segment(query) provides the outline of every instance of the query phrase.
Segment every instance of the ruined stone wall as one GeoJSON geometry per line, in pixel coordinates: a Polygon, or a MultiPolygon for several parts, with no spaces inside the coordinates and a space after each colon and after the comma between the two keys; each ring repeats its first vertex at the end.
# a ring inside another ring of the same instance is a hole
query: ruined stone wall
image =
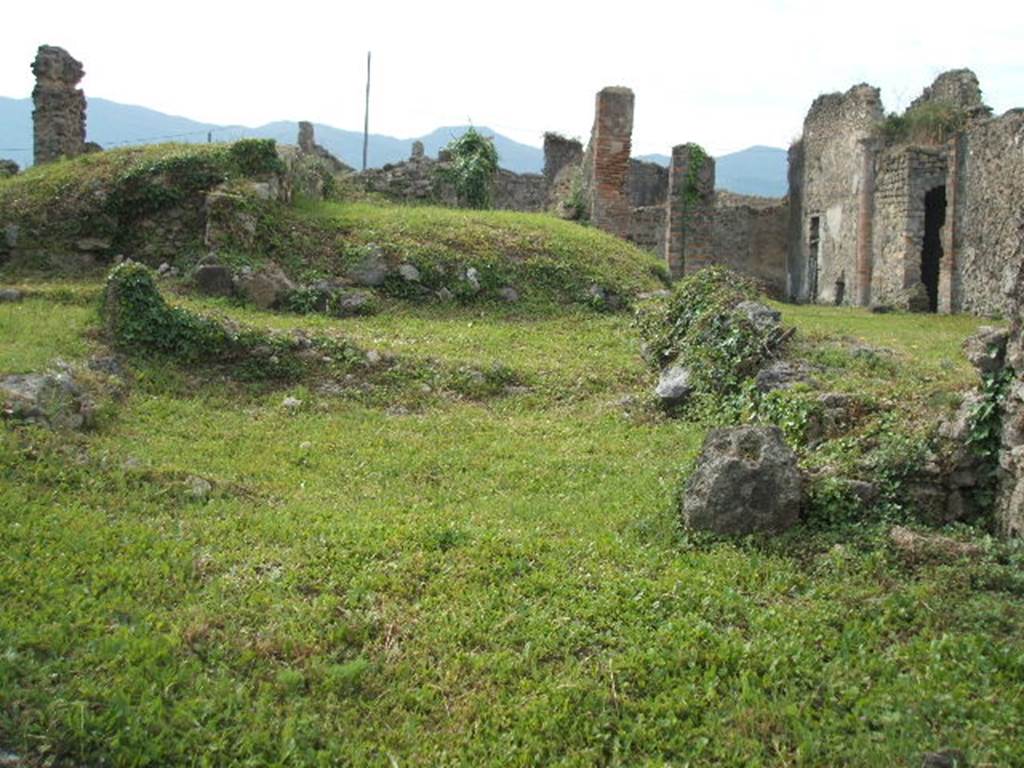
{"type": "Polygon", "coordinates": [[[713,241],[713,261],[756,279],[773,298],[782,299],[787,297],[787,261],[789,221],[789,207],[787,199],[746,196],[720,191],[715,194],[713,241]]]}
{"type": "Polygon", "coordinates": [[[32,69],[36,82],[32,95],[33,100],[34,164],[41,164],[67,157],[74,157],[86,152],[86,100],[84,94],[77,86],[85,74],[82,64],[60,47],[44,46],[39,47],[32,69]]]}
{"type": "Polygon", "coordinates": [[[838,282],[846,284],[844,304],[858,294],[852,289],[857,273],[857,254],[862,202],[860,193],[863,183],[871,183],[865,176],[865,140],[870,139],[884,115],[878,89],[862,83],[843,94],[837,93],[820,96],[814,102],[805,120],[801,145],[800,174],[795,194],[800,200],[798,245],[794,244],[793,260],[805,262],[801,276],[803,284],[790,287],[798,297],[834,304],[838,282]],[[809,242],[812,217],[818,217],[820,226],[816,296],[808,296],[809,272],[809,242]]]}
{"type": "MultiPolygon", "coordinates": [[[[368,191],[380,194],[392,200],[401,202],[457,204],[457,197],[453,188],[438,179],[437,172],[442,162],[419,154],[402,163],[386,165],[379,169],[370,169],[355,176],[356,180],[368,191]]],[[[494,179],[492,191],[494,207],[498,209],[537,212],[544,211],[547,204],[548,187],[546,177],[540,174],[518,174],[500,168],[494,179]]]]}
{"type": "MultiPolygon", "coordinates": [[[[907,309],[921,281],[921,256],[925,231],[925,195],[929,190],[946,184],[947,161],[944,149],[913,147],[891,147],[878,154],[874,201],[872,302],[907,309]]],[[[948,251],[942,260],[948,262],[948,251]]]]}
{"type": "Polygon", "coordinates": [[[664,254],[665,242],[667,209],[665,205],[635,207],[632,212],[631,225],[627,238],[636,245],[660,256],[664,254]]]}
{"type": "Polygon", "coordinates": [[[545,176],[540,174],[519,174],[500,168],[494,180],[493,195],[493,204],[496,209],[530,212],[540,212],[545,210],[547,203],[548,184],[545,176]]]}
{"type": "Polygon", "coordinates": [[[666,266],[673,280],[695,272],[713,262],[713,239],[715,164],[713,158],[708,157],[699,146],[692,144],[673,146],[669,182],[664,250],[666,266]]]}
{"type": "Polygon", "coordinates": [[[544,154],[544,163],[543,174],[548,180],[549,184],[553,184],[565,168],[579,166],[583,159],[584,151],[580,141],[567,138],[555,133],[548,132],[544,134],[543,150],[544,154]]]}
{"type": "Polygon", "coordinates": [[[629,170],[628,184],[630,203],[633,207],[638,207],[664,205],[667,200],[669,169],[658,164],[639,160],[631,159],[629,170]]]}
{"type": "Polygon", "coordinates": [[[945,72],[939,75],[931,85],[925,88],[921,96],[912,101],[909,110],[929,102],[939,102],[953,105],[967,111],[977,107],[983,106],[980,84],[974,72],[969,69],[959,69],[945,72]]]}
{"type": "Polygon", "coordinates": [[[1024,110],[1018,108],[998,117],[973,123],[964,131],[958,184],[954,242],[954,255],[957,267],[959,299],[953,309],[980,314],[1001,314],[1007,310],[1006,292],[1011,291],[1019,268],[1024,259],[1022,240],[1024,234],[1024,110]]]}
{"type": "Polygon", "coordinates": [[[584,190],[588,203],[588,218],[594,226],[620,237],[626,237],[632,225],[632,207],[629,194],[629,179],[634,96],[629,88],[609,87],[597,93],[595,105],[595,118],[590,141],[584,160],[584,190]]]}

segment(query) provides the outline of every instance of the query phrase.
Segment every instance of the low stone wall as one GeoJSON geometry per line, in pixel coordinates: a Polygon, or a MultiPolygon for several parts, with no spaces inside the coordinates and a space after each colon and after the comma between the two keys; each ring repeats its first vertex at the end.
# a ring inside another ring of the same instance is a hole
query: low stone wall
{"type": "Polygon", "coordinates": [[[787,199],[746,196],[720,191],[715,194],[713,241],[713,261],[757,280],[772,298],[783,299],[787,297],[787,259],[789,216],[789,207],[787,199]]]}
{"type": "Polygon", "coordinates": [[[494,182],[493,195],[493,204],[496,209],[530,212],[537,212],[544,211],[547,205],[548,183],[545,175],[535,174],[518,174],[500,168],[494,182]]]}

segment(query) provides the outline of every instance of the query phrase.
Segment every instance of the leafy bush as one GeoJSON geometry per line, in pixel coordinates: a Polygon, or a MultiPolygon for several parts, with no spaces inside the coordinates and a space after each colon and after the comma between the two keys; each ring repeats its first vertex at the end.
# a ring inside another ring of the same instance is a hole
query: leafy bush
{"type": "Polygon", "coordinates": [[[442,180],[453,184],[461,206],[477,209],[485,209],[491,206],[491,190],[494,177],[498,169],[498,154],[491,139],[484,136],[471,127],[466,133],[450,142],[445,148],[451,158],[450,164],[440,167],[438,172],[442,180]]]}
{"type": "Polygon", "coordinates": [[[757,300],[758,292],[754,282],[725,268],[709,266],[679,281],[668,299],[654,308],[641,309],[635,322],[643,344],[645,356],[655,369],[674,362],[689,368],[695,392],[721,395],[737,391],[742,383],[757,371],[770,349],[769,331],[759,330],[745,313],[736,307],[743,302],[757,300]]]}

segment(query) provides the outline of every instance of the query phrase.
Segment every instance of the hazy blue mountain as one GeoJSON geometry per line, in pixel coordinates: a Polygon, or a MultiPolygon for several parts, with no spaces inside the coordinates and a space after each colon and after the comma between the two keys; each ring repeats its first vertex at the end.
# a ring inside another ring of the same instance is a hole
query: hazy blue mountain
{"type": "MultiPolygon", "coordinates": [[[[271,138],[284,143],[295,143],[297,135],[297,122],[279,121],[254,128],[208,124],[138,106],[126,105],[99,98],[90,98],[88,104],[88,139],[108,148],[121,145],[151,143],[162,141],[205,142],[209,132],[216,142],[245,137],[271,138]]],[[[786,151],[778,148],[757,146],[716,159],[717,187],[744,194],[780,196],[786,194],[786,151]]],[[[11,158],[24,168],[31,163],[32,150],[31,100],[0,97],[0,158],[11,158]]],[[[441,127],[424,136],[403,139],[377,134],[370,134],[368,161],[370,168],[398,162],[409,158],[413,141],[422,140],[427,154],[433,156],[452,139],[464,133],[469,126],[441,127]]],[[[539,173],[543,165],[543,153],[540,148],[514,141],[484,126],[478,126],[477,130],[494,138],[502,167],[521,173],[539,173]]],[[[315,123],[316,141],[355,169],[361,167],[363,137],[361,133],[315,123]]],[[[668,166],[669,158],[664,155],[648,155],[641,158],[668,166]]]]}
{"type": "MultiPolygon", "coordinates": [[[[753,146],[744,150],[716,157],[716,188],[727,190],[741,194],[780,197],[787,194],[788,186],[787,175],[788,163],[786,150],[768,146],[753,146]]],[[[651,154],[638,158],[666,166],[670,164],[670,156],[660,154],[651,154]]]]}

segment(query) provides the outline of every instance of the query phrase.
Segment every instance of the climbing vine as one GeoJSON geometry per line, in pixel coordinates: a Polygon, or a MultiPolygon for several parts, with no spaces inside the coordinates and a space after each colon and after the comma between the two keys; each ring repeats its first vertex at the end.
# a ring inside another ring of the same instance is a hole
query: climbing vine
{"type": "Polygon", "coordinates": [[[692,143],[687,145],[689,160],[686,178],[684,179],[680,189],[680,193],[684,209],[688,210],[701,200],[700,175],[710,158],[706,152],[699,144],[692,143]]]}

